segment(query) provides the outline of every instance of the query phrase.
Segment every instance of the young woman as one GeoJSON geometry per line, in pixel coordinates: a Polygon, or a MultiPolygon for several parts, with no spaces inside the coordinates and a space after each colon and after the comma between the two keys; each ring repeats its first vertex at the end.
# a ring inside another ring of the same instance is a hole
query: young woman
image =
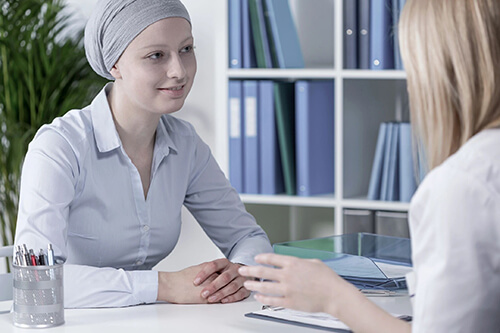
{"type": "Polygon", "coordinates": [[[234,302],[247,297],[250,293],[242,285],[246,279],[238,274],[239,263],[250,264],[256,254],[272,250],[267,236],[246,211],[237,194],[220,170],[209,149],[190,124],[170,115],[181,109],[192,86],[197,68],[190,19],[186,9],[179,0],[100,0],[85,29],[85,45],[88,61],[98,74],[112,80],[95,98],[91,105],[81,110],[74,110],[42,127],[30,145],[23,168],[16,243],[39,249],[52,244],[57,257],[65,261],[65,307],[123,306],[160,301],[179,303],[234,302]],[[209,236],[228,258],[205,263],[176,272],[157,272],[150,269],[172,251],[179,237],[182,205],[187,207],[209,236]]]}
{"type": "Polygon", "coordinates": [[[246,288],[260,292],[255,297],[265,304],[278,305],[308,311],[327,312],[339,318],[357,332],[500,332],[500,148],[500,2],[496,0],[409,0],[403,10],[400,26],[400,44],[406,70],[411,110],[412,125],[426,157],[431,171],[421,184],[411,203],[410,212],[410,224],[414,270],[413,322],[412,326],[392,317],[369,301],[356,289],[319,261],[267,254],[257,256],[256,261],[262,264],[274,265],[279,268],[244,267],[239,270],[242,275],[268,279],[276,282],[245,281],[246,288]]]}

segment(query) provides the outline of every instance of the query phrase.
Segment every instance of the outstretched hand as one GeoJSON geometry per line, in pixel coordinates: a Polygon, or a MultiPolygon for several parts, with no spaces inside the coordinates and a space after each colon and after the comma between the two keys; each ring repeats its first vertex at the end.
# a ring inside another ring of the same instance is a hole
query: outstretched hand
{"type": "Polygon", "coordinates": [[[193,283],[196,287],[204,283],[204,287],[201,291],[201,297],[211,303],[221,302],[222,303],[228,303],[240,301],[248,297],[251,293],[242,285],[247,279],[239,274],[238,270],[242,265],[233,263],[224,258],[225,259],[219,259],[201,264],[201,269],[194,279],[193,283]],[[207,284],[206,282],[212,278],[216,274],[216,278],[212,280],[207,284]]]}
{"type": "Polygon", "coordinates": [[[295,257],[272,254],[262,254],[255,257],[256,263],[274,266],[278,268],[262,266],[244,266],[239,269],[239,273],[244,276],[257,278],[266,280],[261,282],[248,280],[243,284],[247,289],[259,292],[254,296],[258,301],[267,305],[284,307],[309,312],[336,312],[336,306],[341,298],[342,292],[355,288],[340,277],[331,269],[319,260],[313,259],[300,259],[295,257]]]}

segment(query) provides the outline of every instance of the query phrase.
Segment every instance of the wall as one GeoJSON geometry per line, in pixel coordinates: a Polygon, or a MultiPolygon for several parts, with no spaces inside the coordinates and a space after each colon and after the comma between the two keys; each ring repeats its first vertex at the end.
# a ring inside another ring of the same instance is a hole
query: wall
{"type": "MultiPolygon", "coordinates": [[[[201,1],[197,0],[182,0],[191,15],[198,65],[198,73],[192,90],[182,110],[175,115],[192,123],[203,140],[212,148],[215,144],[215,128],[216,124],[215,111],[217,107],[222,102],[215,99],[215,90],[218,86],[217,81],[220,74],[224,69],[225,62],[221,53],[225,49],[219,36],[225,31],[223,24],[225,16],[224,9],[224,0],[201,1]]],[[[221,252],[215,247],[186,209],[183,210],[183,224],[179,241],[172,254],[156,267],[160,270],[176,270],[205,261],[211,260],[222,256],[221,252]]],[[[71,10],[75,12],[75,26],[83,26],[98,0],[66,0],[71,10]]]]}

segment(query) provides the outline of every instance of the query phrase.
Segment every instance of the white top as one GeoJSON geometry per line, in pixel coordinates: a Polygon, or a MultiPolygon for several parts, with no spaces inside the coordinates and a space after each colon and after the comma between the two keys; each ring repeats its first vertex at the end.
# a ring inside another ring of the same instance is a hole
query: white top
{"type": "Polygon", "coordinates": [[[484,130],[472,138],[456,153],[429,174],[420,186],[411,203],[410,214],[410,227],[412,239],[412,253],[416,281],[413,313],[414,315],[413,332],[500,332],[500,133],[500,129],[484,130]]]}
{"type": "Polygon", "coordinates": [[[259,253],[272,251],[268,238],[251,215],[246,212],[237,192],[232,188],[213,157],[208,146],[200,139],[191,125],[170,115],[163,115],[157,128],[149,192],[145,199],[139,172],[124,151],[112,117],[106,95],[111,83],[96,96],[91,105],[81,110],[73,110],[40,129],[31,143],[23,167],[19,213],[15,244],[25,244],[37,252],[51,242],[56,256],[65,260],[65,307],[80,307],[123,306],[157,301],[158,273],[150,269],[172,251],[178,239],[181,226],[181,209],[183,205],[187,207],[211,239],[231,261],[253,265],[253,257],[259,253]]]}

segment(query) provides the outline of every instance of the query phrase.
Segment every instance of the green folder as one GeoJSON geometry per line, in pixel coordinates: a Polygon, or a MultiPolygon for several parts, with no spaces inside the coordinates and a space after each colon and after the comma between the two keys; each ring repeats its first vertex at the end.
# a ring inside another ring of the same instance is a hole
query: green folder
{"type": "Polygon", "coordinates": [[[285,189],[286,195],[296,195],[296,178],[295,155],[295,111],[294,84],[285,82],[275,82],[274,87],[276,120],[279,146],[284,178],[285,189]]]}
{"type": "Polygon", "coordinates": [[[273,68],[272,64],[271,57],[264,16],[262,4],[262,0],[249,0],[248,3],[249,7],[250,19],[252,35],[256,57],[256,60],[258,68],[273,68]]]}

